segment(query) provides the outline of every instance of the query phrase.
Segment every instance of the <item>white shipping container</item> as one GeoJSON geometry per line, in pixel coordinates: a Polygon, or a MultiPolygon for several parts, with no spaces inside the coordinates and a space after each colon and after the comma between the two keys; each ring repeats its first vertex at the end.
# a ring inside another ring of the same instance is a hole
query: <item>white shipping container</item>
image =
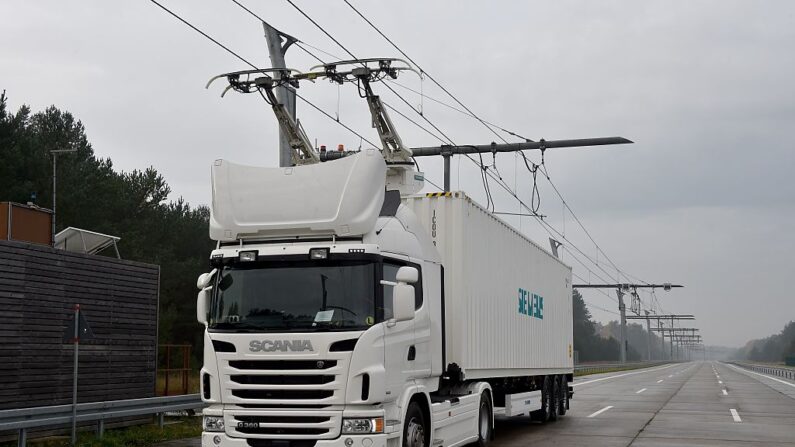
{"type": "Polygon", "coordinates": [[[409,196],[404,202],[412,208],[439,251],[444,266],[445,326],[446,364],[458,364],[467,379],[571,373],[573,368],[573,333],[571,268],[515,229],[490,213],[461,192],[409,196]]]}

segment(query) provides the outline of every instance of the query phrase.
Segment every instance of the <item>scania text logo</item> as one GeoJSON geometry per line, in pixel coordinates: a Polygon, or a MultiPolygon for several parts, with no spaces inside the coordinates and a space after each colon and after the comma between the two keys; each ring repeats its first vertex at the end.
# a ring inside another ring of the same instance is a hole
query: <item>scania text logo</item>
{"type": "Polygon", "coordinates": [[[279,351],[283,352],[292,351],[296,352],[307,351],[314,351],[310,341],[311,340],[264,340],[260,341],[256,340],[252,340],[249,345],[251,352],[270,352],[279,351]]]}

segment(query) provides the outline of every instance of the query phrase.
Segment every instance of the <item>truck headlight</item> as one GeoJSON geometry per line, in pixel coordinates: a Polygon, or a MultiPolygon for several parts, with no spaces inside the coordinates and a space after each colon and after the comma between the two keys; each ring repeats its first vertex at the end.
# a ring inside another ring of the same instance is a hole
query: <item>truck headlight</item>
{"type": "Polygon", "coordinates": [[[222,416],[203,416],[203,430],[207,432],[223,432],[225,427],[224,420],[222,416]]]}
{"type": "Polygon", "coordinates": [[[383,417],[378,417],[374,418],[345,418],[342,422],[342,434],[366,434],[383,433],[384,429],[384,421],[383,417]]]}

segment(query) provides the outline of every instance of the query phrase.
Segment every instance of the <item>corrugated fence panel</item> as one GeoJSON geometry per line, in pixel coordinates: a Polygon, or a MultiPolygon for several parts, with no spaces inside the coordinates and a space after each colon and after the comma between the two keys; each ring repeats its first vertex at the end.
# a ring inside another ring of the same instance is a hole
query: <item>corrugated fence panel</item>
{"type": "Polygon", "coordinates": [[[105,257],[67,252],[43,246],[10,241],[0,241],[0,361],[0,409],[6,409],[71,403],[72,387],[73,345],[63,342],[63,333],[73,316],[74,304],[80,304],[82,313],[92,328],[95,339],[81,342],[78,379],[79,401],[86,402],[151,397],[155,395],[159,274],[159,266],[105,257]]]}

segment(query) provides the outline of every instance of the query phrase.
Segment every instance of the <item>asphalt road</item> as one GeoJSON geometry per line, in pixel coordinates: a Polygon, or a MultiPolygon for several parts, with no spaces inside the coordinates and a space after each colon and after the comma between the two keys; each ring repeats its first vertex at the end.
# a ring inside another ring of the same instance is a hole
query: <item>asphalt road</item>
{"type": "MultiPolygon", "coordinates": [[[[718,362],[693,362],[632,371],[584,376],[574,381],[575,395],[568,413],[556,422],[544,424],[529,422],[529,417],[499,418],[496,425],[496,438],[489,447],[528,446],[576,446],[599,447],[628,446],[644,447],[695,446],[795,446],[795,383],[768,377],[718,362]]],[[[201,445],[197,438],[162,444],[163,447],[191,447],[201,445]]]]}
{"type": "Polygon", "coordinates": [[[568,414],[556,422],[544,424],[530,423],[526,417],[498,419],[496,426],[496,440],[490,445],[494,447],[517,446],[585,446],[589,447],[618,446],[795,446],[795,383],[764,377],[733,366],[715,362],[694,362],[627,372],[585,376],[574,381],[575,396],[568,414]]]}

